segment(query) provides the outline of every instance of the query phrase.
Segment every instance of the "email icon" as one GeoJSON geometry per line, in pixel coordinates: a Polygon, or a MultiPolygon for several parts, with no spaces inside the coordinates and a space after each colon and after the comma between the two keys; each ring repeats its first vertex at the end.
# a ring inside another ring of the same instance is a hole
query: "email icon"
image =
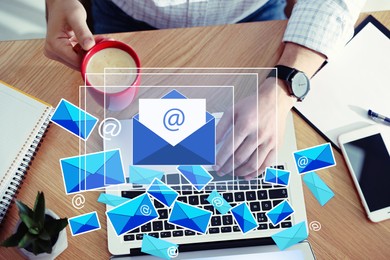
{"type": "Polygon", "coordinates": [[[309,189],[320,204],[322,206],[324,206],[330,199],[334,197],[334,193],[318,175],[314,172],[309,172],[311,173],[308,173],[303,176],[303,180],[309,189]]]}
{"type": "Polygon", "coordinates": [[[213,180],[213,176],[203,167],[199,165],[191,166],[187,166],[183,165],[177,167],[177,170],[193,185],[196,190],[201,191],[207,184],[213,180]]]}
{"type": "Polygon", "coordinates": [[[279,248],[281,250],[283,250],[292,246],[304,240],[308,237],[308,234],[305,221],[303,221],[289,228],[279,232],[271,236],[271,237],[279,248]]]}
{"type": "Polygon", "coordinates": [[[269,167],[267,167],[265,171],[264,182],[267,183],[275,184],[284,186],[288,186],[290,177],[290,171],[283,170],[269,167]]]}
{"type": "Polygon", "coordinates": [[[313,171],[330,167],[336,165],[336,163],[332,150],[330,142],[324,144],[305,149],[294,152],[293,154],[297,168],[299,174],[301,174],[313,171]]]}
{"type": "Polygon", "coordinates": [[[165,259],[170,259],[178,256],[178,245],[173,243],[144,234],[143,237],[142,243],[141,252],[148,254],[165,259]]]}
{"type": "Polygon", "coordinates": [[[141,111],[141,99],[140,102],[140,113],[133,117],[133,165],[215,165],[215,118],[209,113],[205,111],[205,102],[203,107],[194,107],[184,103],[186,100],[192,101],[174,89],[162,98],[166,102],[162,108],[159,104],[155,110],[150,109],[153,100],[144,100],[146,104],[145,111],[141,111]],[[143,119],[141,112],[148,114],[151,111],[156,115],[150,118],[147,117],[143,119]],[[144,120],[150,122],[151,126],[149,127],[141,122],[144,120]],[[198,115],[200,110],[204,108],[204,114],[198,115]],[[191,121],[192,113],[196,115],[195,119],[191,121]],[[148,140],[148,145],[145,145],[145,140],[148,140]],[[151,131],[151,128],[160,130],[151,131]],[[203,121],[202,125],[198,126],[201,121],[203,121]]]}
{"type": "Polygon", "coordinates": [[[99,220],[96,212],[97,211],[85,214],[70,218],[68,220],[69,225],[72,236],[83,234],[97,230],[101,228],[99,220]]]}
{"type": "Polygon", "coordinates": [[[156,178],[149,187],[147,191],[147,193],[148,193],[160,202],[169,207],[174,203],[179,195],[179,193],[174,190],[161,181],[156,178]]]}
{"type": "Polygon", "coordinates": [[[158,218],[158,214],[151,201],[147,194],[142,194],[106,212],[107,217],[112,225],[118,236],[123,234],[151,221],[154,219],[158,218]]]}
{"type": "Polygon", "coordinates": [[[55,110],[51,119],[52,122],[73,134],[84,140],[87,140],[98,121],[98,119],[90,114],[64,99],[61,99],[55,110]]]}
{"type": "Polygon", "coordinates": [[[61,159],[60,162],[65,188],[66,194],[71,194],[76,192],[103,188],[110,185],[121,184],[126,183],[124,172],[123,170],[121,157],[119,148],[114,150],[112,150],[94,153],[61,159]]]}
{"type": "Polygon", "coordinates": [[[216,209],[222,214],[225,214],[232,208],[230,204],[215,190],[213,190],[207,198],[207,201],[216,209]]]}
{"type": "Polygon", "coordinates": [[[251,211],[246,203],[242,203],[232,208],[231,211],[237,223],[241,230],[244,234],[248,232],[257,228],[258,224],[251,211]]]}
{"type": "Polygon", "coordinates": [[[284,201],[280,203],[275,207],[271,210],[266,213],[266,215],[268,218],[272,223],[275,226],[288,217],[294,213],[294,211],[293,209],[287,200],[284,200],[284,201]]]}
{"type": "Polygon", "coordinates": [[[176,225],[192,230],[196,232],[205,233],[206,231],[212,215],[212,212],[187,204],[182,202],[176,201],[172,209],[168,222],[172,224],[176,225]]]}
{"type": "Polygon", "coordinates": [[[147,185],[151,184],[155,178],[160,179],[164,176],[164,172],[148,169],[142,167],[138,167],[133,165],[130,165],[129,172],[129,182],[134,184],[147,185]]]}
{"type": "Polygon", "coordinates": [[[128,202],[129,200],[130,199],[119,196],[113,195],[111,194],[101,193],[99,196],[97,201],[101,203],[115,207],[125,202],[128,202]]]}

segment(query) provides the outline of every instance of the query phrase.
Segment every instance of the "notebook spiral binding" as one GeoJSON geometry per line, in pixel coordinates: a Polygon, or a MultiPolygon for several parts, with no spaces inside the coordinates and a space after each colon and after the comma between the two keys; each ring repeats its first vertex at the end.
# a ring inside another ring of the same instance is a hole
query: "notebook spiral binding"
{"type": "Polygon", "coordinates": [[[27,151],[27,152],[23,157],[22,161],[18,167],[13,177],[8,186],[4,195],[0,200],[0,223],[1,223],[8,209],[10,204],[13,202],[13,198],[15,198],[19,188],[22,184],[30,164],[39,148],[41,142],[42,142],[45,135],[49,127],[50,121],[50,116],[44,122],[41,127],[27,151]]]}

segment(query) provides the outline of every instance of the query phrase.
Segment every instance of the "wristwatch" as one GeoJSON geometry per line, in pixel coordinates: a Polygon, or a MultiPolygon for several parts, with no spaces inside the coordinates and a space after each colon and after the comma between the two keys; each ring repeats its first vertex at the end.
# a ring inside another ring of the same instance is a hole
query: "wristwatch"
{"type": "Polygon", "coordinates": [[[267,77],[276,77],[286,82],[288,92],[291,96],[295,96],[298,101],[302,101],[308,93],[310,89],[310,83],[309,79],[304,72],[298,70],[294,68],[289,67],[282,65],[276,65],[277,70],[273,69],[267,77]]]}

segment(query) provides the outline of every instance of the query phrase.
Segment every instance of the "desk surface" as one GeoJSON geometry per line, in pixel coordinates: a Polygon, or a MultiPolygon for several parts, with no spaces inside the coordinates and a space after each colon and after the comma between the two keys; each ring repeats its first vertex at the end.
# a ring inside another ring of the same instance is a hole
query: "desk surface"
{"type": "MultiPolygon", "coordinates": [[[[280,43],[286,24],[285,20],[269,22],[186,29],[179,29],[117,34],[112,37],[128,43],[137,51],[145,67],[269,67],[274,65],[281,52],[280,43]]],[[[322,225],[321,231],[310,231],[309,240],[318,259],[390,259],[390,220],[376,224],[368,221],[341,154],[335,151],[337,166],[320,171],[319,174],[335,193],[335,197],[324,207],[320,206],[304,184],[304,189],[308,222],[317,221],[322,225]]],[[[43,40],[31,40],[27,41],[10,41],[0,42],[0,79],[54,105],[64,98],[77,104],[78,100],[78,86],[83,84],[80,74],[44,57],[43,52],[43,40]]],[[[76,210],[71,203],[72,196],[64,196],[63,186],[60,169],[58,162],[60,158],[72,156],[78,153],[78,141],[66,132],[55,126],[50,129],[17,197],[31,206],[38,190],[45,191],[47,206],[61,216],[73,216],[97,210],[101,220],[105,219],[104,213],[105,205],[96,202],[98,192],[86,192],[86,205],[80,210],[76,210]]],[[[101,221],[103,229],[73,238],[67,231],[69,247],[59,258],[64,259],[73,259],[81,257],[99,259],[106,259],[110,256],[107,248],[106,221],[101,221]]],[[[324,143],[324,139],[295,114],[294,119],[298,145],[300,149],[324,143]]],[[[10,210],[5,221],[0,225],[0,240],[11,234],[17,219],[17,209],[14,205],[10,210]]],[[[17,259],[21,257],[16,249],[0,248],[0,259],[17,259]]],[[[390,11],[373,13],[377,19],[390,29],[390,11]]],[[[359,22],[367,15],[362,14],[359,22]]]]}

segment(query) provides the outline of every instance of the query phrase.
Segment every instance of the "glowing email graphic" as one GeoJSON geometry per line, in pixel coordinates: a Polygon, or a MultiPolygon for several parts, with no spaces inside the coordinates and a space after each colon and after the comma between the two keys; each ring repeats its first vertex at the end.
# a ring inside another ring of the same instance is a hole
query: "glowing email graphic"
{"type": "Polygon", "coordinates": [[[177,169],[193,186],[196,190],[201,191],[207,184],[213,180],[213,176],[203,167],[199,165],[192,166],[188,166],[182,165],[177,167],[177,169]]]}
{"type": "Polygon", "coordinates": [[[284,201],[280,203],[275,207],[271,210],[266,213],[266,215],[268,218],[272,223],[275,226],[288,217],[294,213],[294,211],[293,209],[287,200],[284,200],[284,201]]]}
{"type": "Polygon", "coordinates": [[[318,175],[314,172],[309,172],[311,173],[308,173],[303,176],[303,180],[309,189],[315,197],[322,207],[323,206],[330,200],[330,199],[334,197],[334,193],[318,175]]]}
{"type": "Polygon", "coordinates": [[[204,99],[188,99],[176,90],[173,90],[160,99],[139,99],[139,114],[133,117],[133,165],[215,165],[215,118],[206,111],[206,104],[204,99]],[[148,145],[145,145],[145,140],[148,140],[148,145]]]}
{"type": "Polygon", "coordinates": [[[176,201],[172,209],[168,222],[172,224],[176,225],[192,230],[196,232],[205,233],[206,231],[212,215],[212,212],[182,202],[176,201]]]}
{"type": "Polygon", "coordinates": [[[99,220],[96,212],[92,212],[90,213],[89,213],[70,218],[68,220],[72,236],[74,236],[86,233],[97,230],[101,228],[99,220]]]}
{"type": "Polygon", "coordinates": [[[207,201],[216,209],[222,214],[225,214],[232,208],[230,204],[224,199],[222,195],[221,195],[215,190],[213,190],[207,198],[207,201]]]}
{"type": "Polygon", "coordinates": [[[84,140],[87,140],[98,121],[98,119],[71,103],[64,99],[61,99],[51,119],[51,121],[69,132],[75,135],[84,140]]]}
{"type": "Polygon", "coordinates": [[[288,186],[290,178],[290,171],[289,171],[267,167],[265,171],[264,182],[274,184],[286,186],[288,186]]]}
{"type": "Polygon", "coordinates": [[[156,178],[149,187],[147,191],[147,193],[148,193],[156,199],[168,207],[170,207],[176,200],[179,195],[179,193],[174,190],[161,181],[156,178]]]}
{"type": "Polygon", "coordinates": [[[148,254],[165,259],[169,259],[174,258],[178,256],[178,245],[164,240],[162,239],[155,238],[155,237],[144,234],[143,237],[142,243],[141,252],[148,254]]]}
{"type": "Polygon", "coordinates": [[[279,232],[271,236],[271,237],[275,242],[279,249],[283,250],[296,244],[304,240],[308,237],[308,234],[305,221],[303,221],[289,228],[279,232]]]}
{"type": "Polygon", "coordinates": [[[231,211],[235,219],[241,230],[244,234],[248,232],[257,228],[258,224],[255,219],[247,204],[248,203],[242,203],[232,208],[231,211]]]}
{"type": "Polygon", "coordinates": [[[126,183],[122,163],[120,151],[119,149],[106,151],[61,159],[60,162],[65,188],[66,194],[70,194],[82,191],[97,189],[103,188],[107,186],[126,183]]]}
{"type": "Polygon", "coordinates": [[[106,214],[118,236],[123,234],[151,221],[154,219],[158,218],[158,214],[151,201],[147,194],[142,194],[106,212],[106,214]]]}
{"type": "Polygon", "coordinates": [[[151,184],[155,178],[161,180],[164,174],[164,172],[145,168],[132,165],[130,165],[129,170],[129,182],[134,184],[147,185],[151,184]]]}
{"type": "Polygon", "coordinates": [[[305,149],[297,151],[293,153],[295,161],[299,174],[302,174],[308,172],[326,168],[337,165],[336,164],[330,143],[326,143],[324,144],[305,149]]]}
{"type": "Polygon", "coordinates": [[[125,202],[128,202],[130,199],[123,197],[110,194],[102,193],[99,196],[97,201],[101,203],[115,207],[125,202]]]}

